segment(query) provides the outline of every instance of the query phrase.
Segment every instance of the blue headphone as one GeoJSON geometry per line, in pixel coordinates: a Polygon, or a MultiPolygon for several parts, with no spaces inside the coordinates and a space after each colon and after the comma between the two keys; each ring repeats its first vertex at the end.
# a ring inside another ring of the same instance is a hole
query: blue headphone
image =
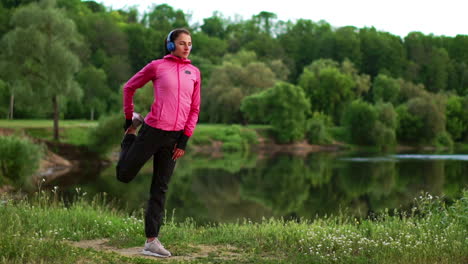
{"type": "Polygon", "coordinates": [[[168,35],[166,41],[166,47],[169,52],[171,52],[175,50],[175,43],[172,41],[171,40],[172,33],[175,31],[173,29],[168,35]]]}

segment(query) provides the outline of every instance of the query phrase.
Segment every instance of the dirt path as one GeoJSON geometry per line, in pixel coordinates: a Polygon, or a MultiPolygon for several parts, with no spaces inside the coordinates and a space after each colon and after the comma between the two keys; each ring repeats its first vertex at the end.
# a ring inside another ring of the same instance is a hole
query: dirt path
{"type": "Polygon", "coordinates": [[[173,256],[169,258],[158,258],[141,254],[142,246],[138,247],[126,248],[119,248],[113,247],[108,245],[108,239],[97,239],[97,240],[69,241],[67,243],[73,246],[81,248],[90,248],[99,251],[111,252],[119,254],[123,256],[130,257],[138,257],[157,260],[160,261],[169,261],[176,260],[187,261],[196,259],[200,258],[215,257],[219,259],[232,260],[240,258],[241,254],[236,252],[240,251],[236,247],[229,245],[222,245],[218,246],[212,245],[190,245],[190,247],[196,249],[188,255],[173,256]]]}

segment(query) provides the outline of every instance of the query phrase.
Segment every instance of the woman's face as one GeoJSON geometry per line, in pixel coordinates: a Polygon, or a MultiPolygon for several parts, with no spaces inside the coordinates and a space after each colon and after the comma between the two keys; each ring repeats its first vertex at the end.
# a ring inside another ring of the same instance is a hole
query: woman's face
{"type": "Polygon", "coordinates": [[[191,36],[181,32],[174,42],[175,46],[175,50],[171,53],[174,55],[178,57],[179,57],[187,59],[189,55],[192,47],[191,36]]]}

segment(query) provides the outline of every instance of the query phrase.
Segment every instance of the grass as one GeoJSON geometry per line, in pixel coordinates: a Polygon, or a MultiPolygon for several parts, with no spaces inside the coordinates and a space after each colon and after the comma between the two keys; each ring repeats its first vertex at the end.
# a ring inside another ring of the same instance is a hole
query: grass
{"type": "Polygon", "coordinates": [[[261,130],[268,129],[268,126],[259,125],[249,126],[218,124],[198,124],[190,144],[199,145],[208,145],[215,141],[219,141],[223,143],[222,147],[223,151],[249,151],[251,145],[258,143],[258,136],[256,130],[261,130]]]}
{"type": "MultiPolygon", "coordinates": [[[[9,128],[53,128],[53,120],[46,120],[22,119],[12,120],[0,119],[0,127],[9,128]]],[[[81,120],[59,120],[59,127],[69,128],[70,127],[95,127],[98,123],[97,121],[81,120]]]]}
{"type": "MultiPolygon", "coordinates": [[[[411,212],[386,212],[371,219],[351,219],[343,217],[329,217],[313,221],[303,220],[295,222],[278,219],[265,219],[260,223],[253,223],[247,220],[238,221],[238,223],[198,225],[189,219],[181,223],[174,222],[172,217],[168,216],[160,237],[167,248],[171,250],[174,256],[190,255],[196,252],[196,245],[235,245],[237,256],[233,259],[226,259],[216,252],[211,253],[207,256],[194,259],[190,263],[466,263],[468,259],[468,218],[468,191],[465,191],[463,197],[450,206],[444,204],[443,199],[433,197],[428,194],[422,196],[415,202],[415,206],[411,212]]],[[[54,190],[51,194],[41,192],[32,198],[14,199],[10,197],[2,197],[0,204],[0,214],[2,218],[0,225],[0,263],[152,263],[150,259],[130,258],[90,249],[75,248],[62,241],[69,240],[75,241],[102,238],[108,238],[114,247],[126,247],[141,246],[143,241],[143,220],[141,211],[130,216],[115,210],[106,200],[105,194],[97,196],[90,200],[86,199],[86,195],[77,190],[76,202],[71,205],[66,205],[60,201],[54,190]]],[[[175,258],[165,261],[169,263],[181,263],[175,258]]]]}
{"type": "MultiPolygon", "coordinates": [[[[92,128],[96,127],[98,123],[97,121],[80,120],[59,120],[59,133],[61,142],[77,145],[87,145],[89,142],[88,134],[92,128]]],[[[46,140],[53,140],[53,120],[6,120],[2,119],[0,122],[0,128],[6,128],[18,130],[22,130],[31,137],[46,140]]]]}
{"type": "MultiPolygon", "coordinates": [[[[255,125],[245,126],[221,124],[198,124],[194,136],[190,141],[193,145],[209,145],[213,141],[220,141],[224,143],[223,149],[228,151],[247,150],[249,144],[254,144],[258,141],[255,131],[267,131],[270,126],[262,125],[255,125]]],[[[61,142],[77,145],[90,145],[89,132],[98,125],[98,121],[78,120],[59,120],[61,142]]],[[[34,138],[46,140],[53,140],[53,120],[0,120],[0,127],[26,131],[25,132],[34,138]]],[[[115,145],[119,145],[118,140],[115,145]]]]}

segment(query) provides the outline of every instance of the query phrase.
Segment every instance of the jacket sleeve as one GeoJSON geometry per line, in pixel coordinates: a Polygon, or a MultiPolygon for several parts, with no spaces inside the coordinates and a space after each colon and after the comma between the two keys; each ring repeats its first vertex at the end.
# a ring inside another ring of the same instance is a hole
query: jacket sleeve
{"type": "Polygon", "coordinates": [[[197,81],[196,81],[192,95],[192,100],[190,110],[185,127],[184,128],[184,134],[189,137],[192,135],[198,120],[200,110],[200,106],[201,98],[200,100],[201,88],[201,78],[200,73],[201,72],[197,71],[197,81]]]}
{"type": "Polygon", "coordinates": [[[135,91],[143,86],[151,80],[155,80],[156,75],[154,63],[152,61],[132,77],[130,79],[125,85],[123,89],[123,109],[126,119],[132,119],[132,115],[134,110],[133,98],[135,91]]]}

